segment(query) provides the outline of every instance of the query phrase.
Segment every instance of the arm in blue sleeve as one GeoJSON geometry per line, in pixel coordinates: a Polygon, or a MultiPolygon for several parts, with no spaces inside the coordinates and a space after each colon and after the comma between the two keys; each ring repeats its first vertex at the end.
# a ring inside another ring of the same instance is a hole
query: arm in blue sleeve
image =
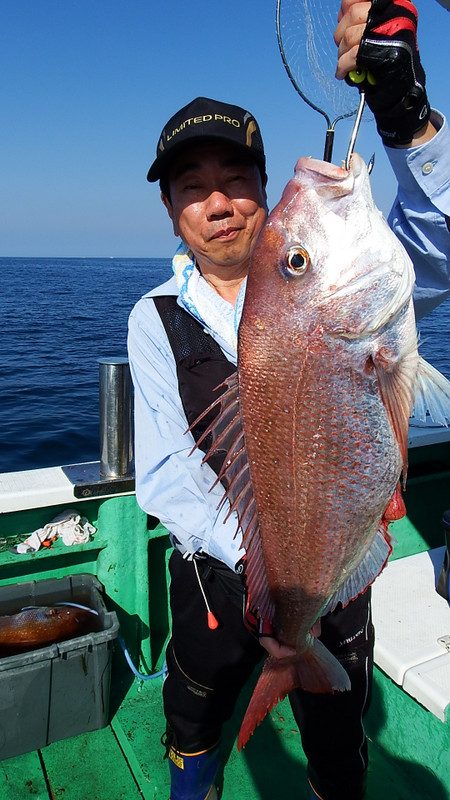
{"type": "Polygon", "coordinates": [[[179,394],[175,362],[161,321],[151,298],[143,298],[136,306],[130,316],[128,342],[129,358],[135,393],[135,437],[136,493],[139,504],[146,512],[158,518],[175,538],[181,551],[186,553],[205,552],[225,562],[232,568],[243,555],[240,531],[236,537],[237,518],[234,512],[224,524],[229,505],[227,501],[221,510],[216,510],[224,491],[221,484],[210,490],[216,476],[208,464],[202,464],[203,453],[197,449],[189,456],[195,441],[190,432],[186,432],[188,425],[179,394]]]}
{"type": "Polygon", "coordinates": [[[450,213],[450,131],[446,121],[438,112],[432,111],[432,122],[439,131],[431,140],[417,147],[406,149],[385,148],[398,182],[398,194],[388,219],[390,225],[405,247],[413,262],[416,275],[416,284],[414,292],[414,303],[417,320],[422,317],[450,296],[450,235],[448,224],[450,213]]]}

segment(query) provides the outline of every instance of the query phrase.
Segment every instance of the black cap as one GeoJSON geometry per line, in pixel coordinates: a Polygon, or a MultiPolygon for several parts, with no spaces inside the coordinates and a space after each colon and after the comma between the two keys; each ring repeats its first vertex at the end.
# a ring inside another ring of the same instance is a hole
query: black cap
{"type": "Polygon", "coordinates": [[[184,145],[197,141],[201,138],[211,138],[225,141],[235,145],[255,160],[264,178],[265,172],[265,159],[263,142],[258,124],[253,116],[243,108],[204,97],[198,97],[174,114],[164,127],[157,145],[156,157],[147,174],[147,181],[154,182],[161,178],[167,170],[173,157],[184,145]]]}

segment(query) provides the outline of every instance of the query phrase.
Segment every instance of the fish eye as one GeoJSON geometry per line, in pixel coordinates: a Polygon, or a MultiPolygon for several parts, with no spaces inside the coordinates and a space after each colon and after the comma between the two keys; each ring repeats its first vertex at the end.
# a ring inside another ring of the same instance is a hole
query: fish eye
{"type": "Polygon", "coordinates": [[[299,245],[290,247],[286,255],[286,268],[289,274],[293,276],[301,276],[306,272],[310,264],[310,257],[306,249],[299,245]]]}

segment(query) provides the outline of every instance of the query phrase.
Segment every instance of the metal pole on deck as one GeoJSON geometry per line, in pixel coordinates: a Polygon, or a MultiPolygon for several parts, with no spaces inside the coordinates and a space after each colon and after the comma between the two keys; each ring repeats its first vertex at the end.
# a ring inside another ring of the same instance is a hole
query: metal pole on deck
{"type": "Polygon", "coordinates": [[[100,478],[112,479],[126,477],[132,474],[133,447],[132,426],[131,379],[128,358],[122,357],[98,358],[99,368],[100,441],[100,478]]]}

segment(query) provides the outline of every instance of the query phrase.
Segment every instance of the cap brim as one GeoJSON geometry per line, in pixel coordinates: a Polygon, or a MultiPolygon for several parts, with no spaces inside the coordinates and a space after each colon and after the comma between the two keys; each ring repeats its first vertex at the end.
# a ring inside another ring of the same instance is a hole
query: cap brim
{"type": "Polygon", "coordinates": [[[184,142],[177,146],[173,146],[169,152],[160,154],[151,165],[147,174],[147,180],[150,182],[154,182],[158,180],[166,173],[173,158],[182,148],[184,143],[184,142]]]}
{"type": "Polygon", "coordinates": [[[221,141],[234,147],[255,162],[264,175],[266,164],[264,154],[259,155],[248,147],[233,140],[219,135],[210,134],[207,136],[194,136],[186,138],[178,144],[171,147],[169,151],[160,154],[151,165],[147,174],[147,180],[150,182],[155,182],[163,177],[167,172],[173,159],[187,146],[196,143],[202,142],[206,143],[208,140],[221,141]]]}

